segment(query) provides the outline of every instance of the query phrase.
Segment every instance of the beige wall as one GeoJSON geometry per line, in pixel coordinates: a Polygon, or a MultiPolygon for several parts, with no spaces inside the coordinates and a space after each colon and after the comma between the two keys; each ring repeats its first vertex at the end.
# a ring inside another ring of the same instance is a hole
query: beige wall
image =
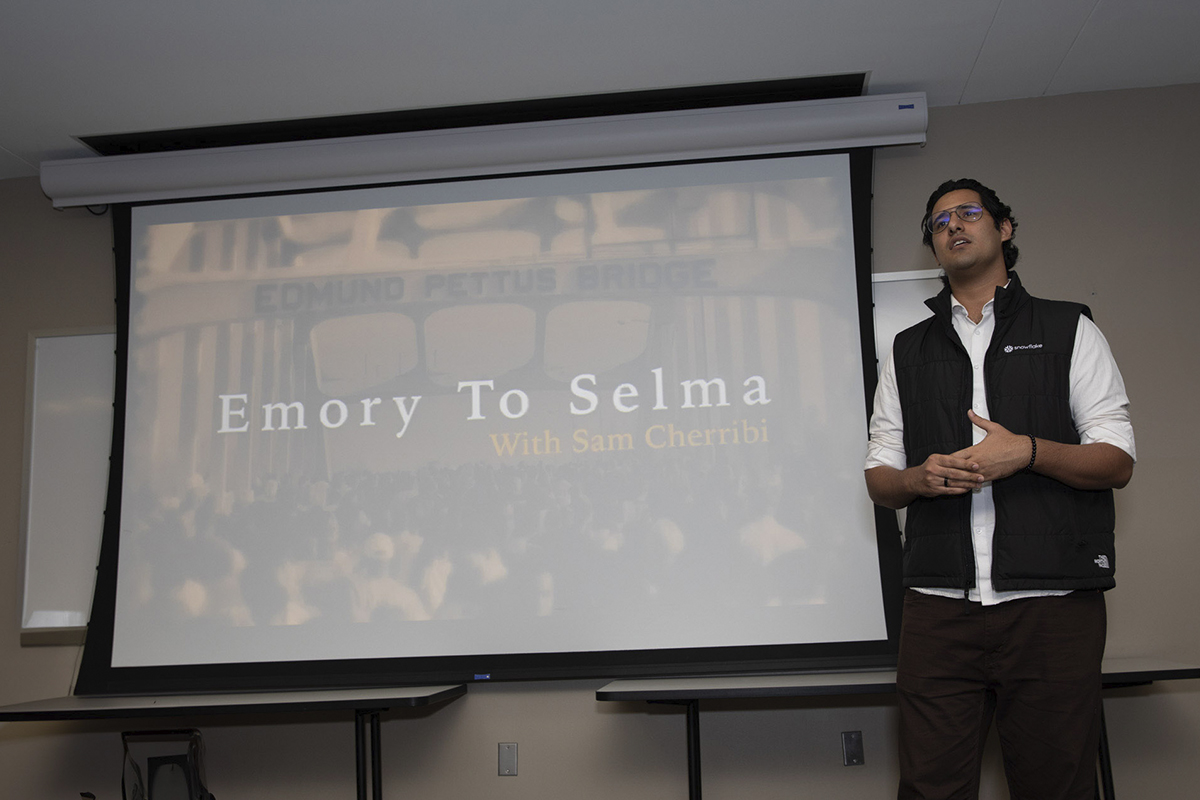
{"type": "MultiPolygon", "coordinates": [[[[1200,632],[1193,586],[1200,545],[1188,500],[1198,481],[1190,456],[1199,438],[1188,398],[1200,395],[1199,336],[1189,305],[1200,293],[1200,260],[1194,243],[1200,218],[1200,193],[1189,183],[1200,176],[1200,150],[1192,142],[1200,124],[1200,85],[933,109],[927,146],[888,149],[877,154],[875,184],[875,270],[892,271],[931,268],[916,230],[929,190],[947,177],[973,176],[995,187],[1018,215],[1022,281],[1036,294],[1090,303],[1122,367],[1134,408],[1140,460],[1132,484],[1118,495],[1118,588],[1109,594],[1109,655],[1149,655],[1200,663],[1200,632]]],[[[422,798],[620,798],[644,800],[686,796],[682,713],[676,708],[594,702],[599,681],[472,686],[468,696],[432,713],[389,713],[383,726],[386,794],[422,798]],[[519,742],[520,776],[496,777],[496,743],[519,742]]],[[[9,577],[0,593],[0,704],[66,694],[78,650],[18,647],[20,575],[18,562],[26,347],[28,331],[113,323],[110,221],[81,210],[53,211],[32,180],[0,181],[0,358],[7,380],[0,384],[0,559],[9,577]]],[[[894,706],[886,697],[709,704],[703,715],[705,793],[709,798],[884,797],[895,792],[894,706]],[[840,731],[863,730],[867,764],[853,769],[841,766],[840,731]]],[[[208,746],[209,786],[222,800],[353,796],[353,733],[350,719],[314,715],[302,717],[198,719],[208,746]]],[[[1126,797],[1183,797],[1200,776],[1200,683],[1114,691],[1106,702],[1117,789],[1126,797]]],[[[86,789],[102,799],[119,797],[119,730],[185,721],[0,724],[0,784],[6,797],[69,798],[86,789]]],[[[1006,797],[993,752],[985,777],[984,798],[1006,797]]]]}

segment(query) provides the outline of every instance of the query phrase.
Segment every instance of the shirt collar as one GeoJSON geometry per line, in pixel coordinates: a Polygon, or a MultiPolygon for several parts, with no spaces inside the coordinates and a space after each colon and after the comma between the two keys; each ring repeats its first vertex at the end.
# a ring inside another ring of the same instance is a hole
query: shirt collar
{"type": "MultiPolygon", "coordinates": [[[[967,315],[967,311],[964,305],[959,302],[952,292],[950,294],[950,301],[952,314],[967,315]]],[[[995,295],[992,299],[986,302],[982,310],[982,315],[985,316],[992,312],[995,301],[995,295]]],[[[1010,278],[1002,288],[1006,289],[1010,287],[1012,282],[1010,278]]]]}

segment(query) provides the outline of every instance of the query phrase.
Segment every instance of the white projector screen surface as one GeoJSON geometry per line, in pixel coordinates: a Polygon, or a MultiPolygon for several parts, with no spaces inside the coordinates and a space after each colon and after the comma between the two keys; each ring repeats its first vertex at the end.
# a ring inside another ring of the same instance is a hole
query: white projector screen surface
{"type": "Polygon", "coordinates": [[[487,656],[886,640],[874,517],[860,477],[866,426],[848,155],[817,155],[133,207],[128,369],[112,667],[479,655],[478,673],[488,671],[487,656]]]}

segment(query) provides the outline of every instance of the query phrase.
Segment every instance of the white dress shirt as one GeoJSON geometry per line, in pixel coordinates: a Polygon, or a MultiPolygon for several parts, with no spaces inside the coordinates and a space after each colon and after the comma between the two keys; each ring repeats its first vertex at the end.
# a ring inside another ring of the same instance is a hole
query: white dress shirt
{"type": "MultiPolygon", "coordinates": [[[[1081,313],[1070,365],[1070,411],[1082,444],[1103,442],[1116,446],[1136,460],[1135,445],[1124,384],[1107,342],[1094,323],[1081,313]]],[[[893,356],[890,352],[884,363],[875,397],[865,469],[886,465],[903,471],[907,466],[903,442],[903,421],[896,382],[893,356]]],[[[992,542],[995,526],[995,507],[990,480],[974,491],[971,506],[971,526],[977,586],[969,591],[969,599],[987,605],[1025,597],[1068,594],[1068,591],[1027,590],[995,591],[991,580],[992,542]]],[[[969,356],[972,366],[972,408],[978,416],[990,419],[984,382],[984,360],[995,326],[994,300],[985,304],[979,324],[970,321],[965,307],[952,297],[951,305],[953,326],[969,356]]],[[[925,593],[961,598],[961,589],[920,588],[925,593]]],[[[983,429],[972,425],[973,445],[985,437],[983,429]]]]}

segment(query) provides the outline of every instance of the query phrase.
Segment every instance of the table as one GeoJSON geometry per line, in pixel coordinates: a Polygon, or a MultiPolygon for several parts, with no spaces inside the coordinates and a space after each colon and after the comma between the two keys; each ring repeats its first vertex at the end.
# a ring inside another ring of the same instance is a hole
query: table
{"type": "MultiPolygon", "coordinates": [[[[699,717],[699,701],[705,699],[729,699],[880,694],[895,693],[895,670],[856,672],[799,673],[795,674],[618,680],[609,683],[596,691],[598,701],[640,701],[682,704],[686,707],[686,728],[689,795],[690,800],[701,800],[701,775],[699,717]]],[[[1150,684],[1156,681],[1200,678],[1200,666],[1158,659],[1140,658],[1107,658],[1101,663],[1104,688],[1116,688],[1150,684]]],[[[1100,754],[1101,786],[1105,800],[1115,800],[1106,727],[1102,706],[1100,754]]]]}
{"type": "Polygon", "coordinates": [[[0,707],[0,721],[18,721],[140,718],[202,714],[231,714],[287,712],[340,709],[351,709],[355,712],[357,800],[366,800],[369,783],[374,800],[382,799],[379,713],[393,707],[422,707],[445,703],[467,693],[465,684],[454,685],[335,690],[157,696],[70,696],[29,702],[0,707]]]}

